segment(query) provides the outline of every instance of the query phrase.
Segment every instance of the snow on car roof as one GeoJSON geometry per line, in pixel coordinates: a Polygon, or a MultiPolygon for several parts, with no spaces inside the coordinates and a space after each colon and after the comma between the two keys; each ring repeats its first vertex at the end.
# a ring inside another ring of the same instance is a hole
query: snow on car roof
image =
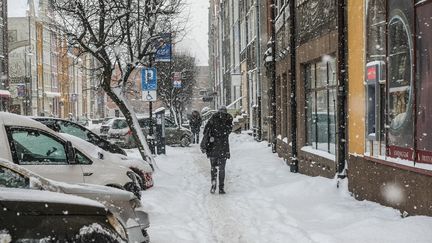
{"type": "Polygon", "coordinates": [[[0,112],[0,120],[2,120],[5,125],[24,126],[33,127],[38,128],[44,130],[52,130],[47,127],[41,123],[32,119],[28,117],[6,112],[0,112]]]}
{"type": "Polygon", "coordinates": [[[79,149],[79,150],[84,152],[89,155],[95,158],[98,158],[98,153],[104,153],[104,151],[100,148],[95,145],[88,142],[82,139],[72,135],[64,133],[59,133],[58,132],[59,136],[68,141],[71,141],[73,145],[79,149]]]}

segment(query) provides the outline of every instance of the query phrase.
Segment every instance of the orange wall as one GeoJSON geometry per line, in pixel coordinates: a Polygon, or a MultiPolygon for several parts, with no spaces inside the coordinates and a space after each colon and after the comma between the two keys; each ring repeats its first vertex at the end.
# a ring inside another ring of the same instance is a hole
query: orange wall
{"type": "Polygon", "coordinates": [[[364,27],[365,23],[365,0],[348,0],[348,46],[349,50],[348,57],[348,62],[349,66],[348,71],[349,94],[348,99],[349,119],[348,117],[349,129],[349,153],[363,154],[365,146],[365,90],[364,86],[365,47],[364,27]]]}

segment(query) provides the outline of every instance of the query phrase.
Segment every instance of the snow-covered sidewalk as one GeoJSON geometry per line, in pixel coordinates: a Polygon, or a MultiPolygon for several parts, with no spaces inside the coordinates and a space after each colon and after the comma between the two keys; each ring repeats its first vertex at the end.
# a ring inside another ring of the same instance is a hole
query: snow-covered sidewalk
{"type": "Polygon", "coordinates": [[[315,178],[289,172],[289,167],[268,148],[266,143],[256,143],[249,135],[232,135],[230,139],[232,158],[227,161],[226,186],[227,195],[210,194],[210,168],[208,160],[199,150],[198,144],[188,148],[177,148],[167,147],[167,156],[157,156],[158,169],[154,175],[155,187],[142,193],[142,200],[145,208],[149,214],[151,223],[149,233],[153,243],[170,242],[234,242],[286,242],[301,243],[305,242],[328,243],[332,242],[384,243],[411,242],[422,243],[432,242],[432,218],[421,216],[402,218],[397,210],[381,206],[375,203],[357,201],[349,195],[345,185],[337,190],[334,180],[323,178],[315,178]]]}

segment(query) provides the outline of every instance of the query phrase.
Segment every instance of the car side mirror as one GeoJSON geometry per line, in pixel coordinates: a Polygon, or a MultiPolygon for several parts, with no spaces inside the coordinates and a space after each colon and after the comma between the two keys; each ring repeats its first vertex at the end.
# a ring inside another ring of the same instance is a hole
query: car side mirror
{"type": "Polygon", "coordinates": [[[66,146],[66,152],[69,165],[70,164],[77,164],[76,155],[75,150],[71,142],[69,141],[67,141],[66,146]]]}
{"type": "Polygon", "coordinates": [[[37,179],[33,177],[29,177],[31,178],[27,178],[30,190],[31,189],[42,190],[43,188],[41,182],[37,179]]]}
{"type": "Polygon", "coordinates": [[[101,160],[105,159],[104,158],[104,154],[102,152],[98,152],[98,158],[101,160]]]}

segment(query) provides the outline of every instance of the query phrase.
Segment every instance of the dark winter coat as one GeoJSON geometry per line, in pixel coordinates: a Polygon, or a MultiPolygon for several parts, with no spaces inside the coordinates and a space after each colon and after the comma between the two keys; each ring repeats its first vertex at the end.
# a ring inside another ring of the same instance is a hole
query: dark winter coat
{"type": "Polygon", "coordinates": [[[199,113],[200,112],[194,111],[191,116],[189,124],[190,124],[191,130],[194,133],[198,133],[200,132],[200,128],[202,124],[202,119],[199,113]]]}
{"type": "Polygon", "coordinates": [[[229,139],[229,135],[232,130],[232,123],[233,119],[231,115],[227,113],[223,112],[217,112],[210,118],[206,125],[204,129],[204,135],[200,145],[202,151],[206,153],[208,158],[223,158],[228,159],[230,158],[229,139]]]}

